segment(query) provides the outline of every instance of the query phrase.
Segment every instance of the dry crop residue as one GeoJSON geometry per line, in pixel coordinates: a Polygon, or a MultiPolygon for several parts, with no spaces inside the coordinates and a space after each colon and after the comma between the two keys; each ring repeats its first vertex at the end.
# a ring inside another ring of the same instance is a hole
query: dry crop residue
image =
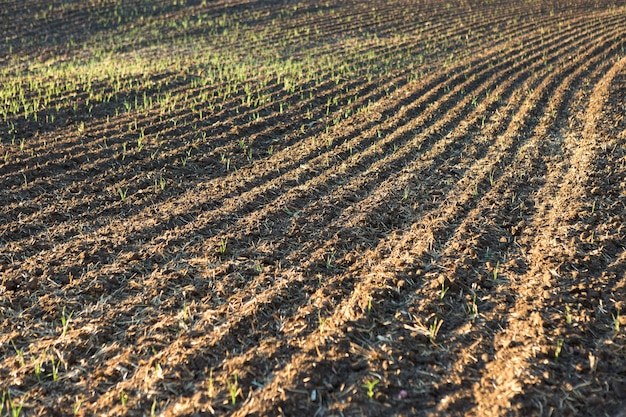
{"type": "Polygon", "coordinates": [[[626,2],[594,1],[389,1],[264,2],[220,0],[48,2],[7,0],[0,11],[0,205],[0,415],[265,415],[476,416],[581,415],[617,417],[626,407],[626,115],[626,2]]]}

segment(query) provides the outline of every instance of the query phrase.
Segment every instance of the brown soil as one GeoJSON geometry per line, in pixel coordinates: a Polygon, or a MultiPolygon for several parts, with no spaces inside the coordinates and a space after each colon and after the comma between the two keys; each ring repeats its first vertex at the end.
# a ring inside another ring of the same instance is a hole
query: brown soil
{"type": "MultiPolygon", "coordinates": [[[[62,2],[6,1],[0,14],[0,67],[7,79],[25,78],[40,63],[56,68],[80,58],[89,63],[89,48],[114,36],[113,58],[169,61],[162,68],[140,76],[128,73],[125,90],[89,107],[84,83],[56,93],[37,115],[7,114],[0,130],[0,320],[0,417],[22,404],[21,415],[128,415],[505,416],[617,416],[626,409],[626,5],[623,1],[461,1],[324,2],[198,1],[62,2]],[[190,104],[204,92],[222,91],[226,84],[200,85],[195,77],[206,63],[193,61],[194,45],[229,52],[236,63],[275,49],[286,62],[341,62],[348,69],[320,70],[318,81],[295,80],[295,89],[286,89],[284,79],[261,67],[251,81],[277,101],[250,106],[243,88],[222,99],[219,108],[190,104]],[[169,93],[182,99],[172,107],[120,112],[124,102],[169,93]],[[198,17],[234,19],[221,27],[183,24],[198,17]],[[134,91],[139,80],[149,80],[155,91],[134,91]],[[139,130],[145,129],[146,147],[136,146],[139,130]],[[162,39],[190,48],[169,50],[162,39]]],[[[25,99],[39,95],[38,84],[30,84],[25,99]]],[[[108,92],[107,79],[99,78],[94,87],[108,92]]]]}

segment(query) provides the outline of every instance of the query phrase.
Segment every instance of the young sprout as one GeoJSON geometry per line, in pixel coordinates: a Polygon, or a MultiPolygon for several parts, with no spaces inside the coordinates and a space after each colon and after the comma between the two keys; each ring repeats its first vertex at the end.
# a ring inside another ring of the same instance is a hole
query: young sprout
{"type": "Polygon", "coordinates": [[[58,378],[58,373],[61,362],[59,358],[56,362],[54,356],[50,356],[52,372],[52,378],[54,382],[56,382],[58,378]]]}
{"type": "Polygon", "coordinates": [[[208,396],[212,398],[214,393],[214,385],[213,372],[213,368],[211,368],[209,373],[208,384],[209,384],[208,389],[208,396]]]}
{"type": "MultiPolygon", "coordinates": [[[[14,417],[19,417],[20,414],[23,407],[23,401],[18,405],[16,401],[13,399],[11,399],[10,391],[7,391],[8,396],[7,401],[8,405],[11,409],[11,416],[14,417]]],[[[4,398],[5,396],[3,392],[3,395],[2,400],[3,398],[2,404],[4,404],[4,398]]],[[[0,408],[1,412],[2,408],[0,408]]]]}
{"type": "Polygon", "coordinates": [[[331,251],[331,253],[327,255],[326,260],[326,268],[329,269],[331,268],[333,263],[335,259],[335,252],[333,251],[331,251]]]}
{"type": "Polygon", "coordinates": [[[403,200],[407,200],[409,196],[410,190],[409,186],[407,185],[404,190],[403,195],[403,200]]]}
{"type": "Polygon", "coordinates": [[[219,244],[219,250],[220,254],[224,254],[226,252],[227,248],[227,239],[222,239],[219,244]]]}
{"type": "Polygon", "coordinates": [[[560,355],[561,354],[564,341],[564,339],[560,338],[558,339],[557,339],[555,351],[555,359],[559,359],[560,355]]]}
{"type": "Polygon", "coordinates": [[[75,402],[73,405],[73,415],[78,415],[79,413],[80,407],[81,407],[84,400],[84,397],[82,396],[78,396],[77,398],[76,396],[75,402]]]}
{"type": "Polygon", "coordinates": [[[476,294],[474,293],[472,297],[472,301],[467,303],[467,309],[470,316],[472,320],[478,316],[478,308],[476,302],[476,294]]]}
{"type": "Polygon", "coordinates": [[[124,202],[126,200],[127,196],[128,188],[122,189],[121,187],[117,189],[120,196],[122,202],[124,202]]]}
{"type": "Polygon", "coordinates": [[[151,408],[151,417],[157,416],[156,415],[157,401],[158,400],[154,399],[151,408]]]}
{"type": "Polygon", "coordinates": [[[232,405],[236,405],[236,399],[239,391],[238,380],[238,376],[236,372],[233,377],[233,382],[227,381],[228,389],[232,405]]]}
{"type": "Polygon", "coordinates": [[[62,324],[62,333],[61,337],[65,337],[69,324],[69,322],[73,314],[73,310],[69,315],[66,315],[65,311],[65,307],[63,307],[61,320],[62,324]]]}
{"type": "Polygon", "coordinates": [[[446,287],[444,282],[442,282],[441,287],[440,296],[440,300],[444,300],[443,299],[448,291],[449,289],[449,287],[446,287]]]}
{"type": "Polygon", "coordinates": [[[11,338],[11,343],[17,355],[18,359],[18,361],[22,367],[26,364],[25,363],[23,352],[22,350],[17,348],[13,340],[11,338]]]}
{"type": "Polygon", "coordinates": [[[127,393],[123,390],[120,393],[120,400],[122,404],[123,407],[127,407],[126,406],[128,399],[129,398],[127,393]]]}
{"type": "Polygon", "coordinates": [[[620,328],[620,310],[618,307],[615,314],[612,314],[613,322],[613,327],[615,331],[615,332],[619,332],[620,328]]]}
{"type": "Polygon", "coordinates": [[[431,343],[435,345],[435,340],[438,333],[443,323],[443,320],[439,320],[436,316],[433,322],[429,327],[429,338],[431,343]]]}
{"type": "Polygon", "coordinates": [[[381,381],[376,379],[370,379],[372,380],[365,381],[365,382],[362,386],[362,387],[367,389],[367,395],[370,399],[374,397],[374,389],[376,385],[381,381]]]}

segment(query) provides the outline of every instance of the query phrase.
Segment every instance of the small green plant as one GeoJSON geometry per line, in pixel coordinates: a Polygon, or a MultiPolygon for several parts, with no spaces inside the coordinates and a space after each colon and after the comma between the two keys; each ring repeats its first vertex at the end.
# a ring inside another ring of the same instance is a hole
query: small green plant
{"type": "Polygon", "coordinates": [[[219,244],[219,250],[220,254],[224,254],[226,252],[227,248],[227,239],[222,239],[219,244]]]}
{"type": "Polygon", "coordinates": [[[208,384],[208,396],[212,398],[214,394],[214,385],[213,372],[213,368],[211,368],[209,373],[208,384]]]}
{"type": "Polygon", "coordinates": [[[120,188],[122,187],[118,188],[118,192],[121,200],[123,202],[126,200],[127,196],[128,188],[123,189],[124,188],[120,188]]]}
{"type": "Polygon", "coordinates": [[[58,381],[58,373],[61,362],[61,360],[59,359],[55,361],[55,360],[54,356],[50,356],[51,366],[51,375],[54,382],[58,381]]]}
{"type": "Polygon", "coordinates": [[[25,365],[24,355],[23,354],[23,350],[17,348],[13,340],[11,338],[11,343],[16,354],[18,358],[18,361],[22,367],[25,365]]]}
{"type": "Polygon", "coordinates": [[[65,307],[63,307],[61,320],[62,324],[62,333],[61,337],[63,337],[66,335],[69,324],[69,322],[73,314],[73,310],[69,315],[66,315],[66,312],[65,307]]]}
{"type": "Polygon", "coordinates": [[[141,129],[139,136],[137,140],[137,147],[140,152],[143,149],[144,145],[143,140],[144,142],[145,134],[145,130],[146,129],[142,128],[141,129]]]}
{"type": "Polygon", "coordinates": [[[443,323],[443,320],[439,320],[436,316],[432,323],[429,327],[429,339],[432,344],[435,344],[435,340],[440,329],[443,323]]]}
{"type": "Polygon", "coordinates": [[[566,310],[565,315],[567,325],[570,326],[572,325],[572,319],[571,310],[569,306],[570,305],[566,305],[565,310],[566,310]]]}
{"type": "MultiPolygon", "coordinates": [[[[10,391],[7,391],[7,403],[11,410],[11,416],[14,417],[19,417],[21,413],[21,411],[23,407],[23,402],[22,400],[18,406],[17,402],[13,399],[11,398],[10,391]]],[[[4,403],[4,397],[5,397],[3,392],[3,405],[4,403]]]]}
{"type": "MultiPolygon", "coordinates": [[[[42,368],[42,364],[43,362],[41,358],[39,360],[35,360],[33,366],[34,364],[34,370],[36,378],[39,380],[41,379],[42,368]]],[[[45,360],[45,355],[44,358],[45,360]]]]}
{"type": "Polygon", "coordinates": [[[372,380],[365,381],[365,383],[361,386],[367,390],[367,395],[370,399],[374,397],[374,389],[376,385],[381,381],[376,379],[370,379],[372,380]]]}
{"type": "Polygon", "coordinates": [[[154,399],[151,408],[151,417],[155,417],[156,415],[157,401],[158,400],[154,399]]]}
{"type": "Polygon", "coordinates": [[[124,406],[125,408],[128,401],[129,397],[126,391],[122,390],[120,393],[120,400],[122,404],[123,408],[124,406]]]}
{"type": "Polygon", "coordinates": [[[472,301],[467,303],[467,309],[471,319],[475,319],[478,315],[478,308],[476,302],[476,294],[474,293],[472,297],[472,301]]]}
{"type": "Polygon", "coordinates": [[[164,377],[164,373],[162,368],[159,362],[155,362],[155,376],[159,379],[163,379],[164,377]]]}
{"type": "Polygon", "coordinates": [[[326,268],[329,269],[331,268],[333,263],[335,259],[335,252],[333,251],[326,256],[326,268]]]}
{"type": "Polygon", "coordinates": [[[499,262],[497,262],[495,268],[494,266],[493,274],[493,278],[495,282],[498,278],[499,270],[499,262]]]}
{"type": "Polygon", "coordinates": [[[616,333],[620,331],[620,309],[617,309],[615,314],[612,314],[613,322],[613,327],[616,333]]]}
{"type": "Polygon", "coordinates": [[[409,196],[410,192],[410,189],[408,185],[407,185],[404,190],[403,195],[403,200],[407,200],[409,196]]]}
{"type": "Polygon", "coordinates": [[[81,394],[81,396],[77,396],[74,403],[72,408],[73,410],[73,415],[78,415],[80,409],[84,401],[84,398],[81,394]]]}
{"type": "Polygon", "coordinates": [[[561,354],[563,345],[564,343],[564,339],[560,338],[558,339],[557,340],[555,350],[555,359],[557,359],[558,360],[561,354]]]}
{"type": "Polygon", "coordinates": [[[449,287],[446,287],[444,282],[442,282],[441,287],[440,296],[440,300],[444,300],[443,299],[448,291],[449,289],[449,287]]]}
{"type": "Polygon", "coordinates": [[[233,376],[233,382],[227,381],[228,388],[229,394],[231,400],[231,404],[234,405],[236,404],[236,401],[239,390],[238,380],[238,376],[236,372],[233,376]]]}
{"type": "Polygon", "coordinates": [[[318,310],[318,325],[320,333],[322,333],[324,332],[324,328],[326,324],[326,319],[321,317],[321,310],[318,310]]]}

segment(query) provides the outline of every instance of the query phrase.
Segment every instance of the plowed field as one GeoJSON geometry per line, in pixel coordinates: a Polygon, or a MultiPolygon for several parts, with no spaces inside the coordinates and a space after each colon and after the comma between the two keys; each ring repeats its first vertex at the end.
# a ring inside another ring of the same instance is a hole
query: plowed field
{"type": "Polygon", "coordinates": [[[34,415],[185,416],[215,415],[298,416],[623,416],[626,404],[626,7],[625,1],[404,0],[375,1],[133,0],[2,0],[0,10],[0,416],[34,415]]]}

